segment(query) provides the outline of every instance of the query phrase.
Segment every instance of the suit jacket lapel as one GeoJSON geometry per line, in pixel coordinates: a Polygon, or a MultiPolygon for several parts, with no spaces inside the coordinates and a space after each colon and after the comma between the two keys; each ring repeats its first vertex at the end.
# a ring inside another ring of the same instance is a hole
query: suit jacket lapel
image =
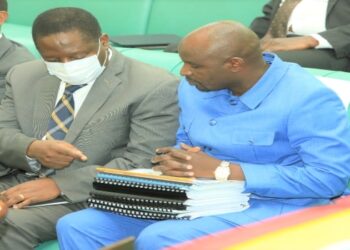
{"type": "Polygon", "coordinates": [[[327,10],[327,17],[329,14],[332,10],[338,0],[329,0],[327,10]]]}
{"type": "Polygon", "coordinates": [[[54,108],[59,86],[60,86],[60,80],[53,76],[46,76],[40,80],[37,86],[35,102],[33,116],[33,128],[34,134],[36,138],[40,139],[44,136],[47,131],[49,119],[54,108]]]}
{"type": "Polygon", "coordinates": [[[4,35],[4,33],[2,37],[0,40],[0,45],[1,43],[0,50],[0,57],[2,57],[5,52],[11,47],[11,43],[10,42],[4,35]]]}
{"type": "Polygon", "coordinates": [[[118,76],[122,70],[124,62],[124,57],[117,52],[113,50],[112,57],[105,70],[98,79],[97,79],[76,116],[65,138],[65,140],[71,143],[76,139],[84,127],[91,119],[96,112],[106,101],[113,91],[121,82],[120,78],[118,76]]]}

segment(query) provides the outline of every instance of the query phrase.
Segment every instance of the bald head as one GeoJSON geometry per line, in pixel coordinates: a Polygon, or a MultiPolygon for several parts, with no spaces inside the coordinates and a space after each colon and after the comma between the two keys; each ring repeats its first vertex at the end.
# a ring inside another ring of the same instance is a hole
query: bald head
{"type": "Polygon", "coordinates": [[[264,73],[268,67],[262,55],[259,38],[251,30],[239,23],[231,21],[221,21],[206,25],[192,32],[185,37],[180,44],[179,49],[179,54],[184,64],[180,71],[181,75],[185,76],[190,84],[195,85],[200,91],[210,91],[224,89],[229,89],[236,95],[241,95],[255,84],[264,73]]]}
{"type": "Polygon", "coordinates": [[[261,58],[260,44],[259,39],[254,32],[237,22],[231,21],[221,21],[206,25],[188,34],[182,41],[179,48],[180,52],[189,49],[196,51],[204,56],[224,59],[224,60],[233,56],[242,58],[247,61],[252,58],[261,58]]]}

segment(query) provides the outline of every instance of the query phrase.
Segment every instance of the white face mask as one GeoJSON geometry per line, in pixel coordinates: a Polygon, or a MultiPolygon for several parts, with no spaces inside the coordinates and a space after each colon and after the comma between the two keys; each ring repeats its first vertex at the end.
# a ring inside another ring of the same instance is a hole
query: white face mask
{"type": "Polygon", "coordinates": [[[107,54],[106,59],[103,65],[101,65],[98,59],[98,55],[100,51],[100,41],[99,43],[99,48],[97,54],[91,56],[76,60],[64,63],[56,62],[50,62],[44,61],[48,70],[49,74],[54,75],[64,82],[73,85],[77,85],[84,84],[95,81],[98,76],[102,73],[105,68],[105,63],[107,60],[107,54]]]}

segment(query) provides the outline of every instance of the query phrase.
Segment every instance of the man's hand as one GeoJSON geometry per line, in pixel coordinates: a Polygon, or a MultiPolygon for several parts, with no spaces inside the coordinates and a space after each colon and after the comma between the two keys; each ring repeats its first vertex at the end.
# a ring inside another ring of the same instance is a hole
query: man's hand
{"type": "Polygon", "coordinates": [[[6,217],[6,215],[8,211],[8,207],[5,201],[4,200],[0,198],[0,220],[5,217],[6,217]]]}
{"type": "Polygon", "coordinates": [[[33,158],[37,160],[46,167],[56,169],[60,169],[69,166],[72,161],[75,160],[86,161],[87,157],[78,149],[71,144],[64,141],[58,140],[37,140],[30,144],[27,150],[27,156],[33,158]]]}
{"type": "Polygon", "coordinates": [[[268,36],[265,37],[260,40],[261,44],[261,49],[264,51],[274,52],[278,51],[282,51],[301,50],[308,49],[316,47],[318,45],[318,41],[311,36],[294,37],[282,38],[272,38],[268,36]]]}
{"type": "Polygon", "coordinates": [[[152,159],[152,163],[157,164],[153,169],[160,171],[166,175],[182,177],[192,177],[213,178],[216,167],[220,164],[220,160],[211,157],[201,151],[199,147],[191,147],[182,143],[181,149],[177,149],[170,147],[158,148],[155,153],[159,154],[152,159]]]}
{"type": "Polygon", "coordinates": [[[49,178],[41,178],[38,179],[22,183],[10,188],[5,191],[1,193],[4,201],[5,201],[8,207],[23,208],[31,204],[51,200],[57,198],[61,192],[57,185],[56,185],[55,181],[49,178]]]}

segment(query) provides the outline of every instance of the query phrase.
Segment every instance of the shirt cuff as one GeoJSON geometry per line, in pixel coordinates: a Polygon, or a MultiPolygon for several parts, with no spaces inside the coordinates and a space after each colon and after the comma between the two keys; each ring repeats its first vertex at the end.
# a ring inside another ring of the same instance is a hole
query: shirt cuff
{"type": "Polygon", "coordinates": [[[34,173],[38,173],[41,169],[41,164],[36,160],[27,156],[26,155],[26,159],[30,168],[30,170],[34,173]]]}
{"type": "Polygon", "coordinates": [[[264,167],[260,166],[255,165],[257,164],[243,163],[239,163],[244,174],[245,178],[245,192],[251,193],[255,195],[261,196],[265,196],[266,194],[270,194],[271,196],[271,182],[275,181],[274,180],[274,177],[272,173],[276,172],[271,170],[268,164],[264,165],[264,167]]]}
{"type": "Polygon", "coordinates": [[[319,44],[314,48],[316,49],[332,49],[333,47],[325,38],[318,34],[313,34],[309,35],[311,36],[318,41],[319,44]]]}

